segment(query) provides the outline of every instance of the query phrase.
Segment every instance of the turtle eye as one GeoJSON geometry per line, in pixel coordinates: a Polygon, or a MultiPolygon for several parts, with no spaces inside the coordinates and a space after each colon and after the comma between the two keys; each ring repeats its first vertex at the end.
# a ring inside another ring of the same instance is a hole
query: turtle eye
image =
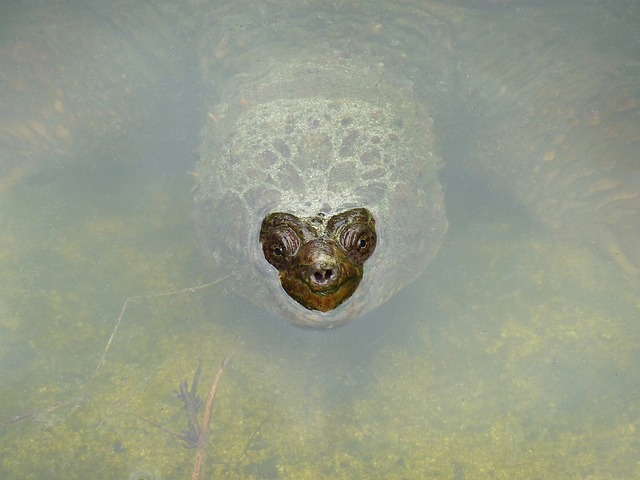
{"type": "Polygon", "coordinates": [[[335,215],[328,221],[327,230],[338,242],[354,263],[363,264],[373,253],[376,247],[377,239],[375,227],[376,223],[374,218],[368,210],[363,208],[355,208],[335,215]]]}
{"type": "Polygon", "coordinates": [[[287,226],[283,225],[279,225],[271,228],[268,232],[262,232],[260,238],[265,259],[272,265],[279,270],[283,270],[288,267],[300,248],[301,242],[294,230],[287,226]]]}
{"type": "Polygon", "coordinates": [[[362,264],[369,258],[375,249],[376,243],[376,236],[375,232],[369,225],[356,223],[348,226],[342,230],[339,240],[341,245],[354,262],[362,264]]]}

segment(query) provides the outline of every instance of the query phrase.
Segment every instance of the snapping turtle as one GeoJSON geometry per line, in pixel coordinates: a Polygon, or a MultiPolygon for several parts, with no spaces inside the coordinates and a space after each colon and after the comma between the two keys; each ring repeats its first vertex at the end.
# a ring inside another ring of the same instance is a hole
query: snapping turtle
{"type": "MultiPolygon", "coordinates": [[[[380,305],[424,271],[441,246],[447,226],[438,174],[439,156],[433,126],[454,103],[481,104],[486,127],[480,122],[473,126],[476,148],[459,168],[482,175],[489,184],[497,183],[530,209],[540,221],[573,238],[594,238],[632,272],[638,249],[633,240],[639,195],[633,181],[623,185],[618,177],[632,165],[622,156],[622,138],[608,161],[620,171],[601,171],[596,154],[581,151],[580,143],[612,145],[604,128],[589,128],[576,112],[609,82],[606,67],[594,68],[592,56],[568,58],[569,52],[538,53],[521,62],[508,42],[470,29],[469,39],[460,34],[461,54],[456,54],[450,26],[458,21],[455,11],[427,5],[415,10],[410,2],[399,2],[394,15],[378,24],[361,19],[359,8],[337,7],[338,12],[296,9],[296,17],[224,24],[222,42],[204,42],[203,63],[205,79],[213,79],[219,103],[209,110],[211,121],[203,128],[195,196],[197,229],[201,247],[219,274],[230,274],[233,289],[259,306],[300,325],[327,327],[342,324],[380,305]],[[570,62],[579,73],[592,75],[590,81],[565,85],[565,77],[556,73],[558,62],[570,62]],[[624,232],[632,261],[628,261],[614,236],[624,232]],[[411,15],[422,28],[413,30],[404,22],[411,15]],[[626,204],[613,216],[608,214],[619,200],[626,204]],[[452,92],[462,82],[462,94],[452,92]],[[537,74],[526,76],[528,69],[537,69],[537,74]]],[[[529,24],[515,25],[526,36],[529,24]]],[[[607,87],[629,89],[622,81],[607,87]]]]}
{"type": "Polygon", "coordinates": [[[249,82],[219,110],[224,120],[208,126],[204,133],[196,194],[197,224],[203,249],[216,265],[236,274],[237,289],[258,304],[301,325],[326,326],[338,325],[378,306],[421,273],[438,251],[447,228],[441,188],[436,173],[439,161],[433,150],[430,116],[384,76],[385,70],[330,56],[324,63],[285,63],[249,82]]]}
{"type": "MultiPolygon", "coordinates": [[[[157,2],[152,5],[124,2],[115,5],[99,4],[75,11],[73,23],[64,9],[45,6],[42,20],[34,9],[34,29],[16,34],[17,40],[0,51],[7,115],[2,115],[0,165],[5,173],[0,191],[36,162],[77,160],[103,148],[102,142],[122,147],[132,158],[128,144],[111,138],[134,137],[159,98],[190,88],[194,71],[183,66],[196,63],[202,78],[197,84],[207,101],[195,192],[195,222],[200,244],[218,276],[228,274],[230,287],[263,308],[301,325],[328,327],[341,324],[380,305],[425,269],[438,251],[448,227],[438,175],[439,157],[452,164],[453,160],[437,146],[434,124],[445,125],[452,104],[474,121],[459,117],[451,130],[464,134],[473,149],[457,166],[506,191],[559,235],[591,242],[609,254],[628,273],[638,273],[639,220],[637,63],[628,59],[636,52],[609,51],[588,39],[564,46],[562,38],[547,46],[542,40],[561,33],[563,24],[545,26],[555,15],[536,19],[513,10],[500,16],[429,2],[400,1],[371,7],[353,2],[275,2],[257,6],[252,2],[157,2]],[[70,23],[78,27],[62,31],[50,27],[70,23]]],[[[617,22],[616,16],[601,15],[603,21],[617,22]]]]}

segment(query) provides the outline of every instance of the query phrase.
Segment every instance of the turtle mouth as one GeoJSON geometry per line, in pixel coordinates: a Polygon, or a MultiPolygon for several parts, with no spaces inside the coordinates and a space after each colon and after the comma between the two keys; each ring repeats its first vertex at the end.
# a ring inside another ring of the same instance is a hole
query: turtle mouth
{"type": "Polygon", "coordinates": [[[272,213],[263,220],[260,236],[260,241],[265,259],[279,271],[279,279],[284,290],[291,298],[307,309],[328,312],[336,308],[350,297],[356,290],[363,276],[363,265],[374,251],[376,244],[375,220],[369,211],[363,208],[356,208],[328,217],[321,214],[314,217],[300,218],[288,213],[272,213]]]}

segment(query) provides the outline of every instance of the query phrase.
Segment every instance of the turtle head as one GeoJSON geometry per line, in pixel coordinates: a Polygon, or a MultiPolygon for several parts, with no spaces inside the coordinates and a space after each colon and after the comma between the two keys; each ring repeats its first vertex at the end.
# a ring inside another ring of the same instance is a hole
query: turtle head
{"type": "Polygon", "coordinates": [[[301,218],[291,214],[278,212],[270,214],[263,220],[260,235],[260,241],[265,259],[278,270],[282,287],[290,297],[307,309],[328,312],[339,306],[355,292],[363,276],[364,263],[374,252],[377,239],[375,228],[375,220],[369,211],[363,208],[354,208],[329,217],[322,214],[312,217],[301,218]]]}

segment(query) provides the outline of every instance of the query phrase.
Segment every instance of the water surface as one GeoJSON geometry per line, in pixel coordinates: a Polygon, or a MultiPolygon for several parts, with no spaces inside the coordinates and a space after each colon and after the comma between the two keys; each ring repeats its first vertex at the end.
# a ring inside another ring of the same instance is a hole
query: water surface
{"type": "MultiPolygon", "coordinates": [[[[639,384],[640,343],[638,279],[592,245],[591,239],[560,238],[493,183],[459,166],[474,150],[482,124],[457,95],[439,132],[450,229],[443,249],[425,275],[378,310],[344,327],[329,331],[303,330],[270,316],[226,290],[224,281],[196,291],[182,290],[218,279],[204,266],[191,229],[191,169],[196,159],[197,129],[205,114],[196,79],[175,71],[164,85],[150,87],[153,93],[115,104],[109,114],[96,109],[95,124],[123,123],[127,130],[105,128],[106,135],[87,139],[83,158],[68,161],[64,140],[57,151],[42,152],[40,139],[31,139],[31,151],[7,142],[5,150],[24,154],[17,163],[5,160],[0,206],[0,478],[186,478],[192,473],[195,452],[179,439],[141,420],[141,416],[175,432],[184,432],[188,423],[176,389],[202,365],[199,393],[203,401],[220,362],[232,349],[236,352],[220,383],[208,443],[206,478],[426,478],[477,479],[548,478],[630,479],[640,477],[639,384]]],[[[517,64],[522,47],[554,50],[549,38],[510,38],[512,22],[544,22],[559,42],[592,36],[589,45],[629,57],[627,74],[640,66],[640,21],[631,2],[593,2],[585,9],[537,4],[483,5],[462,5],[459,18],[443,7],[456,32],[460,61],[474,52],[468,42],[475,32],[495,30],[514,41],[497,53],[504,62],[517,64]]],[[[62,18],[101,19],[105,10],[64,3],[53,8],[5,7],[4,25],[11,25],[2,36],[4,63],[14,69],[6,78],[24,77],[24,92],[48,92],[48,65],[33,70],[41,38],[83,38],[100,53],[90,29],[62,18]]],[[[10,100],[3,128],[15,128],[32,110],[28,103],[20,114],[10,100]]],[[[67,72],[83,90],[84,65],[71,62],[67,72]]],[[[184,37],[184,12],[176,14],[175,39],[184,37]]],[[[81,120],[90,123],[90,114],[74,104],[81,120]]],[[[196,44],[188,38],[175,48],[196,44]]],[[[369,12],[378,22],[385,14],[369,12]]]]}

